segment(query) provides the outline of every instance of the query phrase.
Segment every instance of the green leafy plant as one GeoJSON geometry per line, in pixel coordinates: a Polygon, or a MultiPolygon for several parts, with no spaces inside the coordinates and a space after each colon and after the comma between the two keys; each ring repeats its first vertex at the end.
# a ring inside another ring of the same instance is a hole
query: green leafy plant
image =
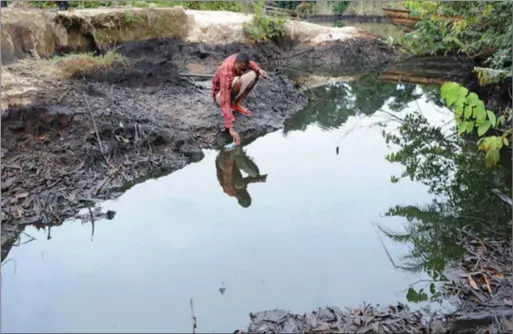
{"type": "MultiPolygon", "coordinates": [[[[187,9],[206,10],[216,10],[240,12],[242,7],[240,1],[153,1],[149,2],[145,1],[117,1],[117,6],[146,7],[165,7],[182,6],[187,9]]],[[[115,4],[111,1],[70,1],[68,5],[71,8],[88,8],[109,7],[115,4]]],[[[56,4],[49,1],[30,1],[29,3],[30,7],[39,8],[44,8],[55,7],[56,4]]]]}
{"type": "Polygon", "coordinates": [[[298,1],[278,1],[277,4],[278,7],[281,8],[293,10],[297,9],[295,8],[301,3],[298,1]]]}
{"type": "Polygon", "coordinates": [[[509,146],[509,142],[511,135],[511,130],[504,131],[501,136],[485,136],[491,128],[498,130],[506,123],[506,115],[497,116],[493,111],[487,110],[483,101],[479,98],[477,94],[468,91],[468,89],[455,82],[448,82],[441,86],[441,96],[447,106],[453,110],[455,114],[455,119],[459,136],[466,133],[470,134],[477,130],[477,136],[480,137],[478,144],[478,149],[486,152],[485,159],[486,166],[489,167],[496,165],[500,157],[500,150],[505,146],[509,146]]]}
{"type": "Polygon", "coordinates": [[[332,4],[332,9],[335,14],[343,14],[346,9],[349,5],[349,1],[337,1],[332,4]]]}
{"type": "Polygon", "coordinates": [[[504,0],[491,3],[487,1],[480,0],[471,2],[451,1],[407,1],[403,3],[404,7],[411,10],[411,15],[420,19],[416,24],[413,30],[405,35],[401,43],[414,54],[435,54],[460,53],[483,58],[483,65],[496,69],[507,69],[511,73],[513,29],[511,22],[511,13],[513,9],[513,0],[504,0]]]}
{"type": "Polygon", "coordinates": [[[265,4],[264,0],[253,3],[254,18],[249,22],[243,24],[243,31],[246,37],[254,42],[259,43],[266,42],[270,40],[278,41],[284,37],[285,31],[285,19],[275,16],[271,16],[265,15],[265,4]]]}
{"type": "Polygon", "coordinates": [[[133,12],[129,10],[125,10],[125,20],[127,24],[128,22],[128,24],[132,22],[133,22],[134,18],[134,16],[133,12]]]}
{"type": "Polygon", "coordinates": [[[488,68],[478,67],[474,67],[473,72],[477,75],[479,84],[481,86],[485,86],[491,84],[496,84],[500,82],[501,80],[506,79],[509,74],[510,76],[510,73],[506,70],[496,70],[488,68]]]}
{"type": "Polygon", "coordinates": [[[417,303],[424,302],[428,300],[428,296],[424,291],[424,289],[421,289],[417,292],[414,288],[410,287],[408,290],[406,297],[409,302],[417,303]]]}
{"type": "Polygon", "coordinates": [[[310,2],[304,1],[297,6],[295,10],[297,15],[300,17],[304,18],[313,13],[315,9],[310,2]]]}

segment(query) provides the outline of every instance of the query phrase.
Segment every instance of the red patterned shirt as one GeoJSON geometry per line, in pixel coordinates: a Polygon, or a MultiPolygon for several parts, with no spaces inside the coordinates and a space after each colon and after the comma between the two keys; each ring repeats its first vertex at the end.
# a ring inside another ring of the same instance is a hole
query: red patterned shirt
{"type": "MultiPolygon", "coordinates": [[[[215,102],[216,100],[216,96],[219,91],[221,92],[221,105],[220,105],[225,121],[225,128],[233,128],[234,118],[231,107],[231,88],[232,82],[235,76],[234,68],[235,60],[238,54],[233,54],[224,60],[224,62],[218,68],[213,79],[213,88],[212,95],[215,102]]],[[[250,60],[248,68],[258,73],[260,69],[258,65],[254,62],[250,60]]]]}
{"type": "Polygon", "coordinates": [[[236,197],[237,192],[234,183],[234,167],[235,169],[234,163],[233,152],[228,152],[230,153],[224,152],[226,153],[217,157],[216,161],[217,173],[217,177],[220,184],[224,192],[228,195],[232,197],[236,197]]]}

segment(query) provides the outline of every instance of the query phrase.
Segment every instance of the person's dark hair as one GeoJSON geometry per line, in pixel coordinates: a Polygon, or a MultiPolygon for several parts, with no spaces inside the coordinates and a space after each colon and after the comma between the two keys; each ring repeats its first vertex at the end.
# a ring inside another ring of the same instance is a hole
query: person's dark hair
{"type": "Polygon", "coordinates": [[[249,65],[250,59],[249,55],[245,53],[241,52],[242,53],[238,53],[236,57],[236,62],[241,63],[247,65],[245,66],[249,65]]]}
{"type": "Polygon", "coordinates": [[[252,200],[250,195],[246,189],[241,189],[239,190],[238,190],[236,195],[239,205],[240,205],[244,208],[248,208],[251,204],[252,200]]]}

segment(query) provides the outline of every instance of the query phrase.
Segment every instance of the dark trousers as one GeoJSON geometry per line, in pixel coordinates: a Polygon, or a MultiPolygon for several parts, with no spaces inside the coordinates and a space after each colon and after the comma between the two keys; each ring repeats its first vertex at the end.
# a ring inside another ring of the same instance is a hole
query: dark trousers
{"type": "Polygon", "coordinates": [[[1,7],[7,7],[7,1],[0,1],[1,5],[1,7]]]}

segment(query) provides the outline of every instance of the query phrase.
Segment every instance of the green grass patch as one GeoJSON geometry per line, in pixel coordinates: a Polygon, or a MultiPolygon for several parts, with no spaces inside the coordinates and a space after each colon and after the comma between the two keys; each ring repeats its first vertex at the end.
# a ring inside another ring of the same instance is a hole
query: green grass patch
{"type": "Polygon", "coordinates": [[[265,4],[264,0],[260,0],[257,2],[253,3],[253,8],[254,14],[253,19],[249,22],[243,24],[243,30],[246,38],[256,43],[266,42],[270,40],[277,42],[283,39],[285,32],[285,19],[281,17],[265,15],[265,4]]]}

